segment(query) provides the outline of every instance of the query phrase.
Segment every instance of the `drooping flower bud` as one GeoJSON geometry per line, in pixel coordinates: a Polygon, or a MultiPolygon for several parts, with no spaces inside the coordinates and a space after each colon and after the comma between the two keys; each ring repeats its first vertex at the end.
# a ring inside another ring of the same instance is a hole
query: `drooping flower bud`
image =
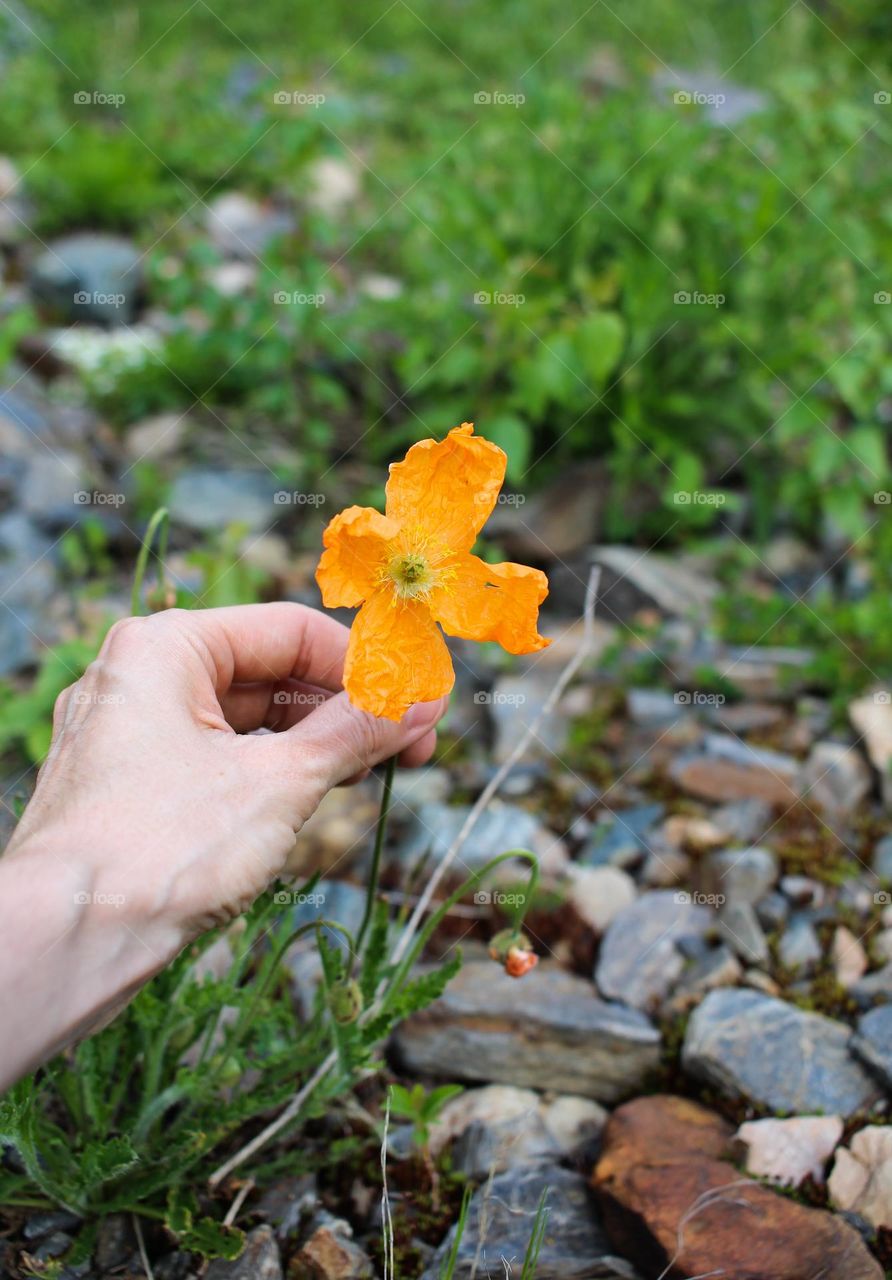
{"type": "Polygon", "coordinates": [[[329,995],[329,1006],[335,1021],[342,1025],[348,1025],[356,1021],[363,1009],[363,998],[359,985],[354,978],[340,980],[332,985],[329,995]]]}
{"type": "Polygon", "coordinates": [[[539,963],[528,937],[515,929],[509,928],[498,932],[489,942],[489,954],[492,959],[503,965],[507,974],[513,977],[521,977],[539,963]]]}

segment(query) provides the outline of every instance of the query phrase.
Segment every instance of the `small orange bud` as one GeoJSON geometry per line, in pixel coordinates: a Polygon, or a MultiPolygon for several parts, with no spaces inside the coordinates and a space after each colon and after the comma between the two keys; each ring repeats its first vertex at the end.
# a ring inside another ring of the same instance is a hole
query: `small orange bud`
{"type": "Polygon", "coordinates": [[[538,957],[533,951],[514,946],[509,950],[505,962],[505,970],[508,975],[515,978],[522,977],[538,964],[538,957]]]}

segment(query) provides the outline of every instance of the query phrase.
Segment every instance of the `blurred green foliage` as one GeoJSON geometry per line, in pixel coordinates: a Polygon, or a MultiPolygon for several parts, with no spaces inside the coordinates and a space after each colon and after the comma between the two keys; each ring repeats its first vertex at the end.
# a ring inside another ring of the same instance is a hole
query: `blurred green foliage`
{"type": "Polygon", "coordinates": [[[745,486],[757,535],[788,519],[806,530],[827,515],[852,538],[863,532],[865,505],[886,480],[891,308],[874,302],[892,283],[889,234],[892,201],[885,179],[892,107],[874,97],[888,84],[890,21],[878,4],[789,8],[762,0],[744,7],[707,2],[696,13],[646,0],[569,12],[555,1],[512,0],[474,19],[461,4],[331,5],[303,16],[297,39],[291,9],[279,0],[258,7],[88,4],[36,0],[33,37],[6,14],[10,36],[0,128],[27,167],[26,182],[45,230],[88,224],[130,228],[152,253],[153,300],[180,317],[159,360],[122,376],[102,403],[121,423],[196,399],[244,412],[258,438],[282,428],[309,457],[356,448],[378,461],[412,440],[472,416],[511,450],[514,484],[529,488],[580,455],[605,457],[613,478],[609,534],[651,536],[714,523],[715,507],[676,502],[677,491],[745,486]],[[248,297],[224,298],[207,282],[207,254],[192,234],[208,200],[233,187],[293,205],[297,228],[263,253],[258,287],[248,297]],[[652,82],[671,68],[715,68],[765,95],[765,108],[725,129],[652,82]],[[354,165],[361,191],[339,212],[323,218],[307,204],[308,166],[325,155],[354,165]],[[393,299],[369,298],[358,284],[370,272],[391,274],[402,287],[393,299]],[[281,106],[273,96],[282,90],[326,95],[321,106],[281,106]],[[276,305],[281,290],[325,294],[321,307],[276,305]],[[522,105],[479,104],[480,92],[523,94],[522,105]],[[678,303],[684,293],[724,296],[719,306],[678,303]],[[122,105],[74,100],[84,93],[125,96],[122,105]],[[521,303],[474,303],[478,294],[524,298],[521,303]]]}

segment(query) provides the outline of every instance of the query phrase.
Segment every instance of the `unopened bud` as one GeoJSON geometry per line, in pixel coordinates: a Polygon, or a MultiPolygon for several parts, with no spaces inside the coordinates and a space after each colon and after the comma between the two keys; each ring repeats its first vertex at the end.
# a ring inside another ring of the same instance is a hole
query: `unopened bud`
{"type": "Polygon", "coordinates": [[[335,1021],[342,1025],[348,1025],[356,1021],[363,1009],[363,997],[358,983],[353,979],[342,979],[332,985],[329,995],[329,1006],[335,1021]]]}

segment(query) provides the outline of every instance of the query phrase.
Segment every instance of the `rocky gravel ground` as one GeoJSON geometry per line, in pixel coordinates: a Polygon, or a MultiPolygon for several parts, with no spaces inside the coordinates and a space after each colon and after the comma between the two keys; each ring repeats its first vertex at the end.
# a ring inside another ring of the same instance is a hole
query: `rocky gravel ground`
{"type": "MultiPolygon", "coordinates": [[[[708,561],[595,545],[597,484],[582,471],[529,501],[496,512],[494,534],[508,555],[543,563],[552,577],[549,651],[507,670],[456,644],[457,686],[436,764],[398,779],[383,884],[396,906],[415,901],[423,869],[443,855],[473,802],[541,706],[579,633],[578,615],[589,564],[602,565],[598,653],[535,736],[462,849],[460,875],[513,847],[533,849],[544,874],[526,924],[541,963],[519,983],[487,959],[486,942],[505,922],[505,896],[523,888],[524,876],[505,871],[452,913],[434,941],[439,956],[461,943],[466,964],[440,1001],[400,1026],[387,1053],[394,1079],[466,1086],[442,1110],[430,1140],[444,1183],[436,1206],[406,1129],[395,1123],[389,1139],[390,1194],[402,1274],[437,1278],[452,1247],[462,1177],[476,1185],[455,1275],[518,1276],[543,1191],[550,1207],[537,1277],[727,1277],[731,1280],[882,1277],[892,1265],[892,835],[892,698],[887,688],[868,688],[841,719],[809,675],[811,654],[797,649],[726,646],[711,625],[716,592],[708,561]],[[646,640],[625,628],[646,620],[646,640]]],[[[177,414],[148,419],[117,435],[55,383],[91,357],[87,329],[32,367],[15,365],[0,393],[0,675],[25,688],[46,647],[127,609],[125,575],[112,569],[86,594],[62,548],[69,533],[98,521],[108,555],[130,567],[141,525],[132,464],[149,451],[172,481],[173,571],[181,585],[196,581],[185,552],[225,515],[242,529],[233,553],[261,570],[272,594],[315,603],[310,548],[317,546],[323,511],[284,509],[269,476],[218,450],[208,459],[177,414]]],[[[381,1274],[380,1144],[367,1134],[340,1169],[291,1176],[246,1196],[239,1221],[250,1230],[248,1249],[236,1263],[212,1262],[208,1280],[340,1280],[381,1274]]],[[[360,917],[378,785],[330,796],[303,835],[308,863],[323,868],[323,914],[355,926],[360,917]]],[[[82,235],[55,242],[19,287],[62,309],[76,292],[139,299],[139,255],[116,237],[82,235]]],[[[16,1214],[0,1242],[0,1275],[46,1274],[81,1225],[68,1213],[16,1214]]],[[[115,1215],[103,1223],[91,1260],[61,1272],[68,1280],[145,1275],[131,1221],[115,1215]]],[[[275,233],[259,205],[229,200],[207,227],[218,248],[275,233]]],[[[102,347],[164,320],[115,307],[92,336],[102,347]]],[[[189,1280],[195,1259],[150,1236],[155,1280],[189,1280]]],[[[286,957],[297,1003],[311,1000],[319,972],[311,949],[298,948],[286,957]]],[[[10,768],[4,780],[3,824],[8,831],[31,778],[10,768]]],[[[318,1153],[345,1131],[335,1118],[307,1134],[308,1151],[318,1153]]],[[[356,1110],[381,1107],[384,1089],[370,1083],[356,1110]]],[[[237,251],[221,287],[237,287],[237,251]]]]}

